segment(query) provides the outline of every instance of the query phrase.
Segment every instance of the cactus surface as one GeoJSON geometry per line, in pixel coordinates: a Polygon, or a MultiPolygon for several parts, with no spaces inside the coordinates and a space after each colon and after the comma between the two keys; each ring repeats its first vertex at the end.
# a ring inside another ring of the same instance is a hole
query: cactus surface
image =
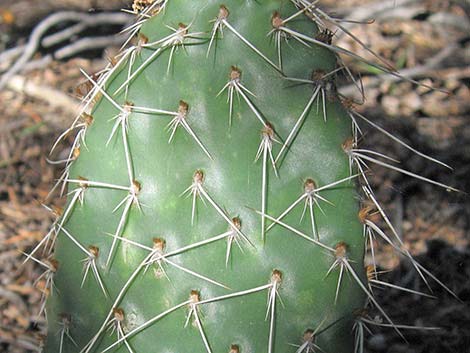
{"type": "Polygon", "coordinates": [[[356,310],[363,307],[367,296],[371,302],[363,265],[365,212],[358,218],[359,204],[351,152],[352,120],[335,88],[335,74],[338,67],[337,54],[328,48],[331,34],[318,28],[313,21],[292,2],[276,0],[253,1],[249,0],[171,0],[167,3],[137,2],[139,12],[148,4],[152,8],[143,19],[136,44],[123,52],[97,83],[91,77],[90,114],[82,113],[74,146],[64,177],[70,190],[67,204],[54,226],[57,238],[54,256],[46,263],[49,285],[47,307],[49,331],[45,352],[206,352],[255,353],[312,352],[351,353],[354,349],[353,328],[356,310]]]}

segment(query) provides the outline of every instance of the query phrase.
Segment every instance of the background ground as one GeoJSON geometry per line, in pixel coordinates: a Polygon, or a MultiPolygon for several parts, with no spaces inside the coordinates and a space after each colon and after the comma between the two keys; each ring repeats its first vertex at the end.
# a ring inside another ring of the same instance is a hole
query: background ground
{"type": "MultiPolygon", "coordinates": [[[[52,220],[50,213],[42,206],[54,181],[60,174],[60,166],[47,164],[46,158],[54,138],[67,127],[76,111],[76,103],[84,89],[79,67],[88,72],[96,72],[105,65],[107,56],[114,53],[117,40],[107,35],[119,31],[122,25],[118,23],[80,32],[68,40],[47,48],[41,46],[25,69],[15,74],[0,95],[0,352],[23,353],[38,350],[38,340],[44,333],[44,320],[36,318],[41,294],[33,283],[42,270],[31,261],[22,267],[22,251],[29,251],[48,230],[52,220]],[[108,37],[107,50],[96,49],[55,59],[62,48],[89,36],[108,37]]],[[[349,63],[362,74],[367,94],[365,103],[357,109],[425,152],[455,167],[452,173],[419,158],[372,131],[365,134],[364,145],[397,157],[405,168],[468,192],[470,188],[470,39],[469,2],[454,0],[397,0],[385,1],[343,0],[341,9],[337,8],[338,1],[322,0],[324,6],[340,16],[363,20],[375,18],[375,24],[349,27],[369,46],[407,74],[422,82],[450,91],[450,96],[404,82],[392,82],[389,77],[376,77],[370,67],[349,63]]],[[[410,325],[442,327],[439,332],[406,331],[407,344],[388,329],[371,328],[374,334],[368,340],[368,352],[409,353],[467,353],[470,346],[470,249],[469,245],[470,199],[464,194],[452,193],[376,167],[371,177],[381,200],[407,246],[422,263],[459,295],[463,302],[458,302],[430,281],[438,300],[427,300],[393,291],[377,291],[380,301],[395,322],[410,325]]],[[[63,10],[90,12],[117,10],[128,5],[129,1],[71,0],[0,0],[0,74],[12,66],[16,59],[2,54],[13,53],[11,49],[25,44],[33,28],[49,14],[63,10]]],[[[378,244],[380,251],[378,256],[381,267],[388,272],[383,279],[424,292],[426,287],[406,262],[402,262],[387,246],[378,244]]],[[[337,43],[363,55],[368,56],[357,44],[338,33],[337,43]]],[[[52,28],[47,35],[61,30],[73,23],[66,21],[52,28]]],[[[55,195],[49,200],[48,205],[61,206],[64,201],[55,195]]],[[[347,82],[343,83],[343,92],[352,92],[347,82]]],[[[53,157],[59,160],[65,152],[53,157]]]]}

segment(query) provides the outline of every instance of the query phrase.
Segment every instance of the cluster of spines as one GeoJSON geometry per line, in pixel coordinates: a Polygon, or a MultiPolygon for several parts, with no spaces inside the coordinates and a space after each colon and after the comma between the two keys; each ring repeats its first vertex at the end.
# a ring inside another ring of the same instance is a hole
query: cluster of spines
{"type": "MultiPolygon", "coordinates": [[[[132,274],[113,302],[112,308],[100,329],[82,352],[91,352],[96,342],[107,329],[117,332],[116,342],[104,350],[105,352],[122,343],[133,353],[127,339],[180,308],[189,308],[186,325],[192,320],[198,330],[207,353],[212,351],[199,316],[199,310],[206,304],[266,290],[268,297],[266,319],[270,320],[268,340],[268,353],[273,351],[276,308],[283,274],[276,268],[267,284],[218,297],[204,299],[198,291],[192,291],[187,300],[152,318],[136,328],[126,332],[124,311],[118,307],[136,276],[153,264],[157,265],[160,276],[166,276],[164,266],[170,265],[210,283],[228,289],[227,286],[194,271],[175,264],[168,258],[223,239],[227,241],[226,266],[230,257],[233,241],[240,247],[244,243],[255,246],[241,229],[241,219],[230,217],[211,195],[204,185],[204,171],[195,171],[192,184],[182,193],[192,197],[191,223],[193,222],[198,198],[210,204],[227,224],[228,231],[200,242],[166,252],[164,238],[155,238],[151,247],[121,237],[132,205],[141,208],[138,196],[142,187],[134,176],[134,168],[127,140],[128,120],[133,112],[172,118],[168,125],[170,143],[177,128],[182,127],[210,160],[214,158],[187,121],[189,104],[181,100],[176,111],[134,106],[128,101],[123,105],[118,104],[105,89],[108,81],[120,70],[127,70],[127,79],[113,94],[124,93],[126,101],[130,82],[165,50],[170,50],[169,71],[176,49],[184,47],[186,39],[196,39],[205,32],[189,32],[191,25],[180,24],[169,36],[153,42],[141,35],[137,44],[127,49],[95,79],[85,74],[91,86],[81,112],[70,128],[59,137],[58,142],[74,130],[78,129],[70,154],[65,161],[65,170],[58,183],[78,185],[69,193],[70,201],[39,246],[54,242],[57,235],[61,232],[71,239],[84,254],[84,275],[82,285],[91,270],[104,295],[108,295],[95,261],[100,253],[98,246],[90,245],[86,248],[64,227],[75,206],[83,202],[86,191],[95,187],[101,187],[128,192],[112,212],[122,208],[120,220],[112,238],[112,244],[105,264],[110,267],[118,240],[145,249],[149,253],[132,274]],[[81,148],[86,148],[86,130],[93,122],[93,117],[85,112],[102,96],[118,110],[107,145],[115,135],[119,135],[123,142],[129,185],[119,185],[83,178],[69,179],[69,167],[79,156],[81,148]],[[131,72],[137,56],[144,47],[154,51],[135,71],[131,72]]],[[[232,122],[234,93],[240,96],[261,124],[261,141],[254,160],[262,159],[261,210],[253,210],[261,216],[262,237],[277,224],[331,253],[332,264],[327,274],[334,270],[339,271],[335,302],[336,302],[344,273],[349,273],[368,298],[368,303],[377,308],[389,323],[380,324],[361,313],[356,320],[356,351],[362,352],[364,329],[369,324],[394,327],[401,336],[399,329],[410,327],[394,324],[372,296],[372,285],[393,286],[377,279],[376,271],[369,271],[368,285],[364,284],[349,262],[347,244],[339,241],[333,249],[322,243],[316,227],[314,208],[321,210],[320,201],[329,202],[320,192],[357,177],[361,178],[364,195],[379,212],[395,236],[396,232],[376,199],[367,178],[368,163],[374,163],[449,189],[453,188],[394,166],[385,160],[391,160],[385,155],[358,148],[360,129],[357,120],[362,120],[407,148],[435,162],[441,163],[415,150],[363,116],[346,107],[352,122],[353,137],[342,145],[350,160],[351,176],[320,187],[310,178],[304,181],[302,194],[277,217],[266,214],[266,181],[267,167],[270,163],[276,175],[278,167],[314,103],[321,104],[324,120],[327,118],[326,101],[339,99],[348,102],[335,91],[334,76],[339,69],[349,70],[343,65],[331,72],[315,70],[309,80],[286,77],[283,71],[282,56],[282,41],[290,37],[306,46],[321,45],[338,54],[345,54],[362,61],[358,56],[332,44],[332,33],[326,29],[325,23],[333,23],[348,34],[339,20],[326,15],[314,2],[293,0],[299,11],[284,19],[276,11],[271,19],[273,29],[267,34],[274,36],[278,54],[277,65],[230,24],[228,7],[221,5],[210,34],[208,53],[216,40],[222,37],[224,28],[229,30],[286,80],[313,85],[313,94],[286,139],[278,138],[272,124],[266,120],[250,98],[255,96],[241,81],[241,70],[233,66],[230,71],[229,80],[219,93],[228,92],[229,126],[232,122]],[[302,218],[308,211],[313,234],[306,234],[281,221],[290,211],[303,202],[302,218]],[[290,29],[287,23],[301,15],[308,15],[323,30],[314,38],[290,29]],[[273,156],[273,142],[282,145],[277,155],[273,156]],[[271,225],[265,228],[266,220],[272,221],[271,225]]],[[[364,227],[364,236],[373,254],[373,237],[379,236],[408,258],[425,281],[425,273],[454,294],[410,256],[397,235],[392,241],[370,218],[371,208],[363,208],[358,216],[364,227]]],[[[138,15],[138,20],[129,30],[133,38],[146,20],[164,10],[168,1],[136,1],[132,10],[138,15]]],[[[43,262],[34,258],[38,245],[29,256],[46,268],[44,298],[51,294],[54,286],[53,277],[59,266],[58,262],[50,256],[43,262]]],[[[314,342],[321,325],[314,330],[307,328],[303,335],[303,341],[296,353],[309,352],[322,349],[314,342]]],[[[62,314],[60,353],[66,338],[76,345],[70,332],[71,314],[62,314]]],[[[399,75],[383,61],[373,66],[388,73],[399,75]]],[[[232,353],[239,353],[240,347],[234,343],[228,350],[232,353]]],[[[394,288],[422,295],[426,294],[394,286],[394,288]]],[[[53,248],[46,246],[49,256],[53,248]]]]}

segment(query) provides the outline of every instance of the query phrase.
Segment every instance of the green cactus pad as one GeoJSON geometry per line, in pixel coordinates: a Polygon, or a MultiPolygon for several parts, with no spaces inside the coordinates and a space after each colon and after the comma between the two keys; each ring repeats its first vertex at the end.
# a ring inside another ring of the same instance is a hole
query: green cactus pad
{"type": "Polygon", "coordinates": [[[327,353],[352,353],[354,310],[364,305],[365,292],[358,282],[365,279],[363,264],[364,244],[354,177],[342,145],[351,135],[351,121],[334,90],[334,75],[323,77],[337,68],[335,54],[315,44],[302,42],[277,31],[280,25],[313,38],[319,38],[317,26],[303,13],[287,23],[281,21],[299,11],[290,1],[170,0],[163,11],[147,20],[140,30],[140,42],[114,67],[98,97],[76,159],[70,167],[68,204],[57,224],[59,233],[54,256],[59,265],[54,277],[54,289],[47,302],[49,333],[45,352],[102,352],[115,343],[110,352],[168,353],[173,352],[291,353],[317,345],[327,353]],[[276,38],[280,39],[282,62],[280,67],[276,38]],[[82,287],[84,265],[89,271],[82,287]],[[282,220],[274,220],[290,208],[282,220]]]}

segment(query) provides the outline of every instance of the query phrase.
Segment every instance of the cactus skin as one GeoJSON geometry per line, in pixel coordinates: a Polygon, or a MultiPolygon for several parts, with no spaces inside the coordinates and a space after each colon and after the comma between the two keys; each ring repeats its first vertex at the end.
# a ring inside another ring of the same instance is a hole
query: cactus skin
{"type": "MultiPolygon", "coordinates": [[[[241,71],[241,83],[256,96],[246,95],[284,141],[312,96],[312,85],[292,85],[228,29],[216,41],[206,59],[212,25],[222,3],[231,11],[227,21],[272,61],[277,63],[277,50],[266,34],[272,29],[271,17],[276,10],[285,18],[298,11],[290,2],[277,0],[254,1],[218,0],[170,0],[164,12],[149,19],[140,32],[152,42],[174,33],[164,25],[191,24],[189,32],[206,32],[195,39],[187,39],[185,48],[174,52],[169,73],[167,69],[171,49],[167,48],[131,81],[126,99],[124,91],[112,97],[119,105],[130,103],[136,106],[176,111],[181,100],[189,104],[187,122],[212,156],[212,161],[180,125],[171,143],[166,126],[173,117],[132,112],[129,117],[127,136],[135,179],[142,186],[138,196],[142,211],[132,204],[121,236],[152,248],[152,238],[164,238],[168,252],[227,232],[229,225],[210,203],[198,197],[196,219],[191,226],[192,199],[180,195],[191,185],[196,169],[204,172],[203,188],[230,217],[240,217],[242,230],[255,247],[240,239],[243,252],[233,243],[229,265],[225,265],[227,238],[169,257],[173,262],[226,285],[231,289],[222,288],[166,264],[165,269],[171,281],[155,276],[155,263],[145,274],[141,271],[118,304],[124,314],[124,333],[168,309],[188,300],[192,290],[197,290],[203,300],[269,284],[274,269],[282,273],[274,315],[274,339],[270,346],[270,317],[265,321],[268,290],[201,305],[199,315],[205,336],[212,352],[236,352],[235,344],[242,353],[267,352],[296,352],[297,348],[289,344],[301,345],[306,329],[327,328],[314,342],[326,352],[349,353],[354,349],[352,330],[355,309],[363,306],[365,295],[353,278],[344,272],[336,304],[335,298],[340,272],[337,267],[328,274],[336,255],[276,224],[262,240],[261,216],[252,209],[261,210],[263,157],[254,162],[261,139],[262,125],[243,98],[234,98],[233,121],[229,127],[226,93],[216,96],[228,81],[231,67],[236,66],[241,71]]],[[[121,289],[148,252],[120,239],[108,269],[105,262],[114,239],[106,233],[115,233],[124,208],[112,211],[129,192],[90,186],[83,191],[83,204],[75,203],[63,225],[84,247],[98,247],[97,266],[109,296],[105,298],[91,272],[81,289],[84,253],[61,230],[54,255],[60,265],[54,279],[56,289],[47,302],[49,332],[45,352],[59,352],[62,338],[63,352],[80,351],[100,329],[121,289]],[[69,331],[77,346],[65,335],[59,317],[64,313],[71,315],[69,331]]],[[[266,165],[268,185],[266,213],[276,218],[302,194],[304,181],[309,177],[320,187],[350,176],[350,165],[341,145],[351,135],[351,121],[337,97],[330,97],[326,102],[327,122],[323,118],[322,102],[318,97],[281,164],[277,178],[269,160],[266,165]]],[[[83,178],[125,186],[130,184],[120,126],[110,143],[106,146],[118,110],[102,95],[92,111],[93,123],[86,130],[86,147],[81,146],[79,158],[71,166],[69,179],[83,178]]],[[[333,205],[320,201],[323,212],[314,206],[320,242],[331,248],[342,242],[347,243],[347,255],[360,278],[365,280],[363,265],[364,241],[358,216],[358,199],[353,180],[321,192],[333,205]]],[[[193,315],[188,326],[183,327],[189,310],[187,304],[127,339],[134,353],[207,352],[193,315]]],[[[314,45],[307,47],[292,39],[282,43],[283,71],[287,77],[309,79],[315,70],[330,72],[336,68],[335,54],[314,45]]],[[[303,201],[281,220],[313,238],[308,208],[301,223],[303,201]]],[[[127,79],[126,62],[107,84],[106,91],[111,95],[127,79]]],[[[89,351],[100,352],[117,340],[116,334],[105,330],[89,351]]],[[[308,35],[315,35],[316,27],[304,15],[288,26],[308,35]]],[[[143,48],[136,58],[133,71],[153,52],[143,48]]],[[[123,343],[112,352],[129,352],[123,343]]],[[[282,145],[273,143],[274,157],[282,145]]],[[[69,182],[69,192],[81,187],[69,182]]]]}

